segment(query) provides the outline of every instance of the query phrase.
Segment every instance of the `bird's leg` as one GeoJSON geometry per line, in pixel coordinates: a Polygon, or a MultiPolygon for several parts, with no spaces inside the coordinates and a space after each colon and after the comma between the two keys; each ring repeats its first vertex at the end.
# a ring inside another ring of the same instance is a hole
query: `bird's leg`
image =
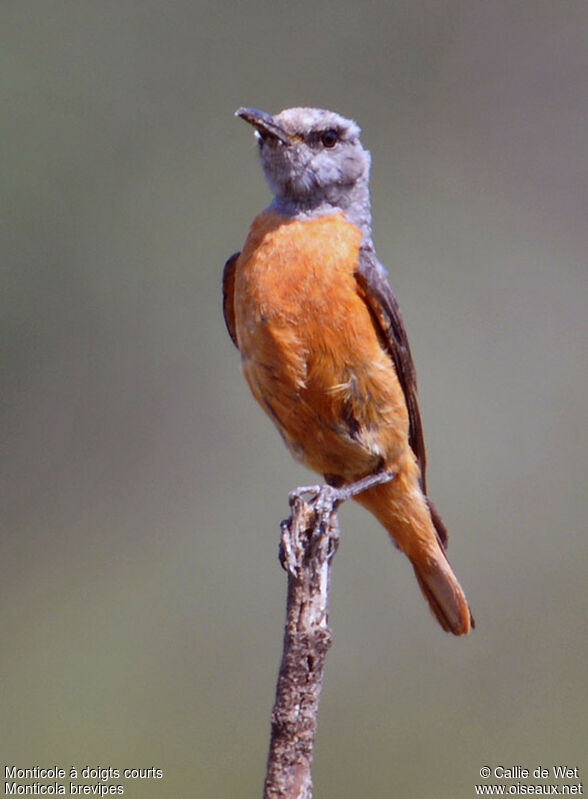
{"type": "Polygon", "coordinates": [[[340,534],[336,514],[339,505],[370,488],[390,481],[395,478],[395,473],[381,471],[348,484],[338,486],[327,484],[298,487],[289,493],[289,503],[293,513],[290,518],[282,521],[279,552],[279,557],[282,567],[294,575],[298,573],[301,555],[300,548],[294,545],[290,533],[294,521],[303,513],[311,522],[313,538],[327,535],[329,539],[328,558],[333,557],[338,545],[340,534]],[[305,494],[313,495],[307,502],[302,498],[305,494]]]}
{"type": "Polygon", "coordinates": [[[335,511],[341,503],[372,487],[392,481],[396,474],[392,472],[380,471],[348,484],[334,485],[336,478],[330,478],[330,482],[320,485],[301,486],[289,492],[289,503],[291,507],[306,494],[311,494],[315,496],[309,502],[320,510],[324,507],[335,511]]]}

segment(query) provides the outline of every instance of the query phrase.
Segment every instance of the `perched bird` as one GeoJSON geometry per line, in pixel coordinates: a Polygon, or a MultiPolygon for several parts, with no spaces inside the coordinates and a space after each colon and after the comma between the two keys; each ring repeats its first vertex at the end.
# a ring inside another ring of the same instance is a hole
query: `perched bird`
{"type": "Polygon", "coordinates": [[[262,167],[275,199],[254,219],[242,251],[228,259],[223,274],[223,310],[229,334],[241,354],[243,371],[254,396],[273,421],[294,457],[323,476],[333,486],[346,485],[383,470],[395,474],[394,479],[361,492],[355,499],[373,513],[412,563],[420,587],[442,628],[457,635],[466,635],[474,624],[466,598],[445,554],[448,533],[426,493],[424,441],[417,396],[415,371],[403,322],[385,270],[376,257],[372,240],[369,183],[370,154],[362,147],[358,125],[331,111],[311,108],[290,108],[274,116],[252,108],[241,108],[235,113],[255,128],[262,167]]]}

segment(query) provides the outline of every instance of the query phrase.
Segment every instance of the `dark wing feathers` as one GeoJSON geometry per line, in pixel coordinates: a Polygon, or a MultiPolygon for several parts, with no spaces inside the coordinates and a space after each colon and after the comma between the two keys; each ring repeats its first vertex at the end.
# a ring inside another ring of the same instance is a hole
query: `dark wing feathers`
{"type": "Polygon", "coordinates": [[[225,264],[223,272],[223,313],[228,332],[234,344],[238,349],[238,344],[236,332],[234,305],[234,294],[235,272],[236,263],[240,253],[235,253],[229,258],[225,264]]]}
{"type": "MultiPolygon", "coordinates": [[[[378,261],[373,250],[360,249],[356,277],[364,298],[376,323],[383,341],[392,359],[404,393],[409,417],[409,443],[418,461],[421,473],[421,486],[426,496],[426,455],[422,425],[418,402],[416,373],[405,328],[396,298],[389,285],[385,269],[378,261]]],[[[447,532],[439,515],[431,501],[427,498],[433,522],[442,543],[447,546],[447,532]]]]}
{"type": "Polygon", "coordinates": [[[417,392],[416,374],[406,332],[398,304],[388,282],[384,269],[377,261],[373,252],[361,249],[359,258],[357,278],[366,302],[377,322],[381,333],[393,362],[405,396],[409,417],[409,443],[417,458],[421,471],[423,490],[425,490],[426,455],[417,392]]]}

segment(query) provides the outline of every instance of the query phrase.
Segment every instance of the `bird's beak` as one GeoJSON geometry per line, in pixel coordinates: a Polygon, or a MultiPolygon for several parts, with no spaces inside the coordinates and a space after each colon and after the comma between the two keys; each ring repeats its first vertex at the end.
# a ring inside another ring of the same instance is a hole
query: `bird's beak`
{"type": "Polygon", "coordinates": [[[253,108],[241,107],[234,114],[241,118],[256,128],[256,129],[262,137],[271,137],[277,139],[283,143],[288,144],[292,142],[293,137],[289,134],[275,121],[274,117],[267,113],[253,108]]]}

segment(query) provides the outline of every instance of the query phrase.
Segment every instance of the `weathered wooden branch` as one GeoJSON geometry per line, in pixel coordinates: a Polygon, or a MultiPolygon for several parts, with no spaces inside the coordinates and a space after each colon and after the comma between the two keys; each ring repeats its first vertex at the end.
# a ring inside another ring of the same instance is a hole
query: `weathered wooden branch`
{"type": "Polygon", "coordinates": [[[312,799],[311,769],[326,655],[331,643],[328,613],[331,562],[339,542],[339,529],[336,511],[341,502],[374,485],[393,479],[394,474],[380,473],[343,487],[315,486],[298,489],[290,494],[291,516],[281,524],[280,559],[288,574],[287,607],[283,651],[271,721],[271,737],[263,799],[312,799]],[[314,494],[310,500],[304,501],[303,494],[314,494]]]}

